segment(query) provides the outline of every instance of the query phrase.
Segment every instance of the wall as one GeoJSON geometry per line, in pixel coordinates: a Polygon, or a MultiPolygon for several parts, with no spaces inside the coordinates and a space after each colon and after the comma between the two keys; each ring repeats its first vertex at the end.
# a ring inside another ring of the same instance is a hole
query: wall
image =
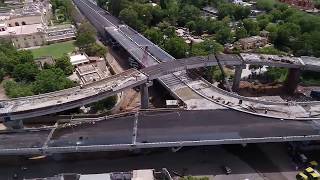
{"type": "Polygon", "coordinates": [[[15,22],[19,23],[19,26],[21,26],[23,21],[24,22],[27,24],[25,25],[36,24],[42,23],[42,18],[39,14],[38,16],[31,16],[21,17],[13,18],[7,21],[8,26],[12,25],[11,26],[13,27],[16,26],[15,22]]]}
{"type": "Polygon", "coordinates": [[[20,48],[24,48],[36,46],[40,46],[46,44],[44,33],[39,32],[37,33],[26,35],[22,35],[14,36],[12,37],[12,41],[15,47],[20,48]]]}

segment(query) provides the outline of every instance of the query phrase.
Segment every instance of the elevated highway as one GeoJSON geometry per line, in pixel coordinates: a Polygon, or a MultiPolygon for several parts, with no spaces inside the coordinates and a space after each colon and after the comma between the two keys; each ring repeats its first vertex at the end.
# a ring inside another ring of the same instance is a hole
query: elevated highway
{"type": "Polygon", "coordinates": [[[319,121],[283,121],[279,119],[260,117],[231,110],[198,110],[194,111],[176,110],[159,110],[155,111],[142,111],[129,113],[94,119],[76,119],[72,122],[54,127],[43,129],[25,130],[15,133],[1,133],[0,138],[0,155],[19,155],[88,152],[127,150],[132,150],[144,148],[175,147],[207,145],[234,144],[271,142],[303,141],[308,140],[320,140],[320,126],[319,121]]]}
{"type": "Polygon", "coordinates": [[[82,106],[102,99],[115,94],[129,88],[139,86],[155,79],[160,80],[175,96],[183,101],[189,110],[196,109],[231,109],[248,113],[270,117],[276,117],[284,119],[316,119],[320,118],[320,114],[319,110],[320,106],[320,102],[271,102],[261,99],[250,98],[242,97],[236,94],[224,91],[213,86],[201,78],[193,79],[187,76],[185,70],[190,69],[208,66],[215,66],[219,63],[223,65],[237,66],[241,67],[247,64],[263,65],[290,68],[300,68],[310,70],[320,70],[320,66],[315,59],[282,57],[275,57],[268,55],[246,54],[237,55],[223,54],[211,55],[208,57],[193,57],[184,59],[176,60],[141,35],[125,25],[121,25],[117,19],[89,2],[84,0],[74,0],[77,5],[88,17],[97,26],[102,26],[101,30],[109,32],[109,34],[119,41],[122,46],[146,68],[139,71],[134,69],[82,87],[77,87],[56,92],[34,96],[7,100],[0,100],[0,117],[5,118],[10,117],[11,120],[18,120],[50,114],[82,106]],[[142,62],[143,48],[148,46],[148,53],[147,60],[142,62]]]}
{"type": "MultiPolygon", "coordinates": [[[[320,109],[320,102],[274,102],[261,99],[244,97],[234,93],[225,91],[212,85],[204,79],[196,79],[188,82],[189,77],[185,74],[181,74],[185,70],[209,66],[218,66],[218,60],[221,65],[238,66],[242,66],[245,62],[235,55],[226,55],[220,54],[207,57],[195,57],[165,62],[144,68],[140,70],[131,69],[124,72],[93,83],[64,90],[50,93],[27,97],[18,98],[9,100],[0,100],[0,117],[4,118],[9,116],[11,120],[18,120],[46,115],[71,109],[95,102],[116,94],[125,90],[145,84],[151,81],[175,72],[180,72],[179,77],[185,77],[185,81],[188,88],[206,100],[224,108],[229,108],[240,111],[270,117],[277,117],[285,119],[317,119],[319,113],[317,109],[320,109]],[[268,115],[264,112],[268,109],[268,115]]],[[[288,66],[285,64],[280,67],[288,66]]]]}
{"type": "Polygon", "coordinates": [[[127,89],[139,86],[162,76],[178,70],[185,70],[195,68],[197,67],[212,66],[217,64],[216,58],[195,60],[191,59],[186,59],[154,65],[139,71],[135,69],[131,69],[124,72],[90,84],[86,84],[80,87],[80,86],[55,92],[26,97],[17,98],[8,100],[0,100],[0,117],[4,118],[9,116],[11,120],[18,120],[46,115],[71,109],[98,101],[114,95],[127,89]]]}

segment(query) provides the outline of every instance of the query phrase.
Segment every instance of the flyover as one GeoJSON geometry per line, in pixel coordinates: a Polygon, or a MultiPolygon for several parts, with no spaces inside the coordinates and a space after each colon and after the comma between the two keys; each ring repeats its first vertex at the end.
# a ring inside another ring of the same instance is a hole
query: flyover
{"type": "Polygon", "coordinates": [[[186,60],[186,59],[154,65],[139,71],[135,69],[131,69],[119,74],[111,76],[102,80],[76,87],[59,91],[37,95],[6,100],[0,100],[0,118],[10,117],[10,120],[18,120],[50,114],[75,108],[101,100],[114,95],[122,91],[145,84],[164,75],[171,73],[178,70],[184,70],[207,66],[213,66],[217,64],[216,58],[210,58],[212,59],[186,60]]]}
{"type": "MultiPolygon", "coordinates": [[[[196,68],[210,66],[218,66],[218,60],[221,65],[238,66],[243,66],[243,63],[249,63],[240,59],[237,55],[216,54],[205,57],[195,57],[165,62],[144,68],[140,70],[131,69],[124,72],[93,83],[80,86],[55,92],[38,95],[34,96],[24,97],[8,100],[0,100],[0,117],[5,118],[10,116],[10,120],[18,120],[50,114],[71,109],[95,102],[114,95],[127,89],[147,84],[148,82],[178,71],[183,71],[196,68]]],[[[244,97],[231,92],[228,92],[213,86],[204,79],[201,79],[201,82],[206,82],[206,86],[194,84],[188,86],[205,99],[225,107],[245,112],[266,115],[263,110],[270,109],[268,116],[272,117],[289,118],[319,118],[313,115],[317,114],[316,109],[320,107],[320,103],[316,102],[290,104],[290,102],[271,102],[244,97]],[[212,95],[208,95],[210,92],[204,93],[204,87],[210,87],[212,95]],[[314,114],[311,114],[310,109],[313,109],[314,114]],[[278,116],[285,113],[288,116],[278,116]],[[309,106],[304,109],[301,105],[309,106]],[[272,109],[279,111],[272,113],[272,109]],[[241,104],[238,103],[241,99],[241,104]]],[[[277,67],[298,66],[297,64],[277,63],[277,67]]],[[[145,104],[148,104],[148,96],[147,89],[140,91],[145,94],[144,98],[145,104]]],[[[259,63],[263,65],[268,65],[268,61],[259,63]]],[[[147,86],[142,86],[142,88],[147,86]]]]}
{"type": "MultiPolygon", "coordinates": [[[[148,46],[147,61],[139,61],[145,68],[140,71],[136,70],[131,70],[91,84],[83,87],[77,87],[56,92],[34,96],[0,101],[0,117],[12,120],[16,120],[50,114],[82,106],[102,99],[113,95],[126,89],[142,85],[143,94],[145,94],[142,104],[148,104],[146,96],[148,97],[146,84],[154,79],[158,79],[174,94],[186,104],[187,109],[232,109],[248,113],[256,114],[269,117],[276,117],[286,119],[315,119],[319,118],[319,102],[302,103],[292,102],[270,102],[266,100],[242,97],[233,93],[227,92],[214,87],[203,79],[199,78],[195,80],[189,78],[184,70],[207,66],[214,66],[218,64],[235,66],[240,68],[246,64],[265,65],[298,69],[302,68],[310,70],[320,70],[320,65],[313,59],[303,57],[308,60],[305,63],[301,58],[281,57],[277,57],[269,55],[245,54],[236,55],[228,54],[222,54],[212,55],[208,57],[193,57],[179,60],[175,60],[165,52],[135,31],[125,25],[121,25],[117,19],[107,13],[101,14],[101,9],[84,0],[74,0],[82,11],[93,9],[85,14],[94,22],[99,23],[103,30],[107,29],[110,35],[117,37],[120,44],[130,52],[137,60],[141,60],[144,53],[142,47],[148,46]],[[266,110],[268,110],[269,114],[265,114],[266,110]],[[118,23],[118,26],[113,25],[118,23]]],[[[236,80],[240,77],[236,70],[236,80]]]]}
{"type": "Polygon", "coordinates": [[[20,155],[45,154],[63,153],[132,150],[147,148],[174,147],[209,145],[254,143],[273,142],[299,141],[312,140],[320,140],[320,124],[319,120],[307,121],[283,121],[279,119],[260,117],[231,110],[197,110],[193,111],[177,110],[158,110],[154,111],[143,111],[133,112],[94,119],[77,119],[67,124],[57,125],[53,127],[42,129],[24,130],[14,133],[10,132],[8,133],[2,132],[0,136],[0,155],[20,155]]]}
{"type": "MultiPolygon", "coordinates": [[[[240,100],[235,98],[236,94],[223,92],[207,83],[205,80],[199,77],[195,79],[188,76],[185,70],[169,74],[158,78],[159,82],[163,84],[175,98],[182,101],[187,109],[191,110],[208,109],[226,109],[230,108],[241,111],[271,117],[276,117],[286,119],[298,119],[319,118],[319,102],[304,102],[300,103],[292,102],[285,102],[281,99],[273,103],[267,100],[261,99],[249,99],[243,106],[239,104],[240,100]],[[268,110],[269,113],[265,114],[268,110]]],[[[156,63],[175,61],[175,59],[156,45],[131,28],[122,23],[116,18],[111,15],[106,11],[85,0],[73,0],[80,10],[97,29],[102,34],[109,37],[113,43],[118,43],[124,49],[137,61],[144,67],[150,66],[156,63]]],[[[291,69],[289,74],[291,78],[288,85],[289,89],[294,89],[298,81],[300,69],[309,70],[319,70],[320,65],[318,61],[309,57],[303,57],[307,61],[301,61],[301,58],[296,58],[266,55],[243,54],[239,56],[235,55],[216,55],[216,59],[221,62],[225,59],[229,60],[233,59],[236,61],[238,60],[241,65],[236,66],[235,78],[233,86],[236,91],[238,89],[242,70],[245,64],[268,65],[279,67],[285,67],[291,69]]],[[[191,59],[205,58],[207,57],[191,57],[191,59]]],[[[246,97],[241,98],[248,100],[246,97]]]]}

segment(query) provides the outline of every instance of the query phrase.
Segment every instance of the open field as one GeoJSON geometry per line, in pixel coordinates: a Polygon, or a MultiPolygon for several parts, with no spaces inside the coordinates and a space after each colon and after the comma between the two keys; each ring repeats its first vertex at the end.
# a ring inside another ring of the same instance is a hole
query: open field
{"type": "Polygon", "coordinates": [[[54,58],[58,58],[62,56],[63,56],[63,54],[72,52],[75,48],[74,41],[68,41],[66,42],[58,43],[45,46],[44,46],[40,48],[31,50],[35,58],[38,58],[42,56],[53,56],[54,58]]]}

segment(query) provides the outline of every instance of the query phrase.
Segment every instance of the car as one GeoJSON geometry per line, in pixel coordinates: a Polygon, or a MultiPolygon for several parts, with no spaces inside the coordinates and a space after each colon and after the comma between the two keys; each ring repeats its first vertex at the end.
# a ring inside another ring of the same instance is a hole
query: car
{"type": "Polygon", "coordinates": [[[228,175],[232,173],[232,171],[230,167],[226,166],[222,166],[222,168],[226,175],[227,174],[228,175]]]}

